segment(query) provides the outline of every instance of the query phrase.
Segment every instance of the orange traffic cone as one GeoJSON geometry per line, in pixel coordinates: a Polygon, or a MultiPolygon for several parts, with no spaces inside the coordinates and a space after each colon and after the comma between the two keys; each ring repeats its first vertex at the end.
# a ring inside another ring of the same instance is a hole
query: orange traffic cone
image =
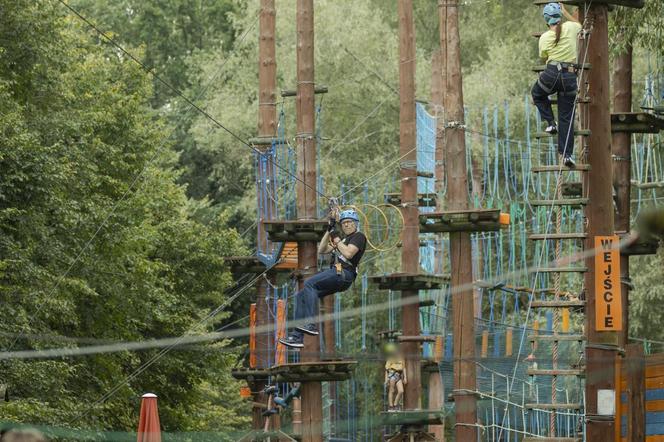
{"type": "Polygon", "coordinates": [[[150,393],[142,395],[142,400],[140,412],[140,416],[137,437],[137,442],[161,442],[160,424],[157,403],[157,395],[150,393]]]}

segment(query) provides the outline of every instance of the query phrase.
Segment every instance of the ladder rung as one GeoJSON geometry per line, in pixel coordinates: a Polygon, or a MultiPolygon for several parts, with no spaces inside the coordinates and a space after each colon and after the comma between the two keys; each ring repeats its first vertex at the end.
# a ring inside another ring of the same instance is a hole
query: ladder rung
{"type": "Polygon", "coordinates": [[[568,198],[570,199],[550,200],[532,200],[531,203],[534,206],[571,206],[586,205],[590,199],[586,198],[568,198]]]}
{"type": "Polygon", "coordinates": [[[521,442],[582,442],[582,438],[574,437],[525,437],[521,442]]]}
{"type": "Polygon", "coordinates": [[[564,334],[560,335],[552,334],[537,334],[528,336],[529,342],[542,341],[548,342],[571,341],[583,342],[586,339],[584,335],[576,334],[564,334]]]}
{"type": "Polygon", "coordinates": [[[590,164],[577,164],[574,169],[570,169],[566,167],[558,165],[547,165],[533,166],[530,171],[536,173],[541,172],[556,172],[561,171],[565,172],[565,171],[569,172],[580,171],[590,171],[590,164]]]}
{"type": "Polygon", "coordinates": [[[547,240],[562,240],[583,239],[587,238],[587,233],[552,233],[550,234],[533,234],[529,235],[529,239],[534,241],[547,240]]]}
{"type": "Polygon", "coordinates": [[[541,404],[533,403],[525,404],[525,408],[531,409],[554,410],[560,409],[571,410],[579,410],[582,408],[580,403],[558,403],[554,404],[540,403],[541,404]]]}
{"type": "Polygon", "coordinates": [[[558,308],[577,307],[581,307],[585,306],[586,302],[581,300],[572,300],[574,301],[566,300],[553,300],[549,301],[531,301],[531,308],[558,308]]]}
{"type": "MultiPolygon", "coordinates": [[[[536,138],[540,138],[557,137],[558,133],[553,135],[549,133],[545,132],[537,132],[533,135],[535,139],[536,138]]],[[[574,136],[589,136],[591,133],[591,131],[587,129],[577,129],[579,130],[574,130],[574,136]]]]}
{"type": "Polygon", "coordinates": [[[569,267],[549,267],[534,269],[530,272],[531,274],[536,273],[572,273],[576,272],[580,273],[584,273],[588,271],[587,267],[575,266],[569,267]]]}
{"type": "Polygon", "coordinates": [[[580,369],[528,369],[527,372],[528,375],[554,376],[580,376],[584,375],[584,370],[580,369]]]}

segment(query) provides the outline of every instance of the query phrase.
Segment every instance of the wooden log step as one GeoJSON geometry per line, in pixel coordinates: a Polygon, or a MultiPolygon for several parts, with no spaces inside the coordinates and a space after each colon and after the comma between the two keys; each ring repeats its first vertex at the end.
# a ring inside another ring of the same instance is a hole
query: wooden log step
{"type": "MultiPolygon", "coordinates": [[[[532,71],[537,72],[541,72],[545,70],[546,69],[546,65],[544,64],[542,65],[536,65],[532,67],[532,71]]],[[[590,63],[584,63],[583,65],[579,65],[579,69],[587,70],[591,70],[592,66],[590,63]]]]}
{"type": "Polygon", "coordinates": [[[546,267],[542,268],[534,269],[530,271],[531,274],[538,273],[573,273],[577,272],[580,273],[584,273],[588,271],[587,267],[575,266],[568,267],[546,267]]]}
{"type": "Polygon", "coordinates": [[[647,190],[645,189],[664,188],[664,181],[656,182],[651,182],[641,183],[635,180],[632,180],[632,185],[637,188],[647,190]]]}
{"type": "Polygon", "coordinates": [[[429,172],[417,170],[417,175],[418,177],[427,178],[434,178],[434,174],[433,172],[429,172]]]}
{"type": "Polygon", "coordinates": [[[582,307],[586,305],[586,302],[582,300],[553,300],[549,301],[531,301],[531,308],[569,308],[582,307]]]}
{"type": "Polygon", "coordinates": [[[354,368],[357,364],[357,361],[345,360],[319,360],[321,361],[303,362],[273,366],[269,372],[276,378],[277,382],[312,382],[335,381],[343,381],[349,379],[354,368]]]}
{"type": "Polygon", "coordinates": [[[646,112],[615,112],[611,114],[611,131],[615,133],[617,132],[636,133],[658,133],[664,129],[664,118],[658,116],[654,114],[646,112]]]}
{"type": "Polygon", "coordinates": [[[549,234],[530,234],[527,238],[533,241],[550,240],[578,240],[587,239],[587,233],[551,233],[549,234]]]}
{"type": "Polygon", "coordinates": [[[264,221],[263,225],[267,233],[270,240],[279,242],[288,241],[319,241],[327,230],[328,222],[327,220],[310,219],[312,220],[276,220],[264,221]]]}
{"type": "Polygon", "coordinates": [[[530,171],[536,173],[553,172],[558,172],[560,171],[565,172],[586,171],[590,171],[590,164],[577,164],[574,169],[570,169],[566,167],[558,165],[547,165],[533,166],[530,171]]]}
{"type": "Polygon", "coordinates": [[[449,275],[418,274],[410,273],[393,273],[393,274],[373,276],[369,277],[369,280],[379,285],[379,289],[384,290],[411,290],[415,291],[417,290],[440,289],[444,284],[448,283],[450,279],[449,275]]]}
{"type": "Polygon", "coordinates": [[[583,376],[585,373],[585,371],[581,369],[535,369],[529,368],[527,370],[527,374],[532,376],[536,375],[545,376],[583,376]]]}
{"type": "MultiPolygon", "coordinates": [[[[551,135],[550,133],[544,132],[537,132],[532,136],[535,138],[539,139],[543,138],[556,137],[559,135],[557,134],[551,135]]],[[[591,131],[587,129],[577,129],[575,130],[574,131],[574,136],[589,136],[591,133],[591,131]]]]}
{"type": "MultiPolygon", "coordinates": [[[[421,207],[435,207],[436,205],[437,197],[436,193],[418,193],[418,205],[421,207]]],[[[401,193],[385,193],[385,201],[389,204],[397,206],[401,205],[401,193]]]]}
{"type": "Polygon", "coordinates": [[[550,200],[532,200],[531,203],[534,206],[583,206],[588,204],[589,198],[568,198],[570,199],[550,200]]]}
{"type": "MultiPolygon", "coordinates": [[[[314,89],[314,93],[317,94],[321,94],[328,93],[328,87],[323,85],[319,85],[321,86],[315,86],[314,89]]],[[[281,96],[284,97],[295,97],[297,94],[297,90],[293,90],[287,89],[289,90],[282,90],[281,92],[281,96]]]]}
{"type": "Polygon", "coordinates": [[[574,341],[581,342],[586,340],[586,336],[579,334],[535,334],[528,336],[529,342],[533,342],[537,341],[544,342],[551,342],[574,341]]]}
{"type": "Polygon", "coordinates": [[[429,300],[420,300],[419,305],[420,308],[435,306],[436,304],[435,300],[431,299],[427,299],[429,300]]]}
{"type": "Polygon", "coordinates": [[[435,342],[436,340],[436,336],[432,335],[402,335],[397,338],[399,342],[435,342]]]}
{"type": "Polygon", "coordinates": [[[525,408],[529,409],[552,410],[581,410],[583,406],[579,403],[558,403],[554,404],[540,403],[526,403],[525,408]]]}
{"type": "Polygon", "coordinates": [[[401,410],[403,411],[387,412],[381,412],[381,422],[383,426],[398,426],[402,425],[409,426],[435,425],[444,423],[444,411],[440,410],[401,410]]]}

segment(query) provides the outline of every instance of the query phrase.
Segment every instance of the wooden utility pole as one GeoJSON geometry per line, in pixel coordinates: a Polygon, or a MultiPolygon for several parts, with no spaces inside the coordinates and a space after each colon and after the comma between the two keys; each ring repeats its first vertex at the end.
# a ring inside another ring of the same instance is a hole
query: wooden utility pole
{"type": "MultiPolygon", "coordinates": [[[[589,128],[591,132],[589,140],[588,162],[591,168],[587,175],[588,192],[589,202],[585,211],[588,223],[586,250],[595,250],[595,236],[609,236],[614,234],[612,185],[613,181],[609,95],[608,10],[606,4],[590,3],[586,19],[592,31],[588,43],[588,59],[592,67],[588,75],[589,81],[589,128]]],[[[586,267],[585,286],[587,294],[587,300],[585,330],[587,335],[586,356],[586,432],[588,441],[613,441],[616,426],[615,415],[607,414],[599,416],[599,405],[605,405],[606,400],[598,401],[598,395],[616,392],[615,377],[615,360],[618,342],[618,334],[614,331],[598,331],[596,325],[596,300],[604,294],[596,292],[595,281],[595,253],[586,258],[586,267]]]]}
{"type": "MultiPolygon", "coordinates": [[[[296,32],[297,36],[297,95],[296,99],[297,159],[297,220],[312,220],[316,218],[316,157],[314,83],[314,9],[313,0],[297,0],[296,32]]],[[[322,391],[320,382],[303,382],[301,394],[302,418],[302,442],[322,442],[322,391]]],[[[300,241],[298,245],[298,269],[302,277],[301,282],[315,273],[317,269],[317,245],[315,241],[300,241]]],[[[320,360],[320,341],[318,336],[314,337],[305,334],[301,359],[304,363],[320,360]]]]}
{"type": "MultiPolygon", "coordinates": [[[[450,239],[452,308],[453,312],[454,394],[456,419],[455,435],[457,441],[473,441],[477,439],[477,419],[476,380],[472,261],[472,246],[469,232],[450,232],[450,239]]],[[[448,205],[450,210],[467,210],[469,206],[464,123],[458,8],[458,0],[439,0],[439,6],[441,13],[441,47],[446,48],[447,86],[444,93],[446,156],[448,192],[448,205]]]]}
{"type": "MultiPolygon", "coordinates": [[[[419,270],[419,218],[417,184],[416,119],[415,94],[415,36],[412,0],[398,0],[399,34],[400,126],[400,167],[402,212],[404,219],[402,238],[402,272],[416,274],[419,270]]],[[[405,387],[404,398],[404,410],[410,410],[421,408],[421,376],[419,342],[402,342],[402,348],[405,358],[408,381],[405,387]]],[[[413,297],[418,297],[418,290],[402,290],[401,295],[405,302],[402,308],[403,333],[407,336],[416,336],[420,335],[419,318],[419,303],[411,301],[413,297]]]]}
{"type": "MultiPolygon", "coordinates": [[[[444,167],[443,160],[444,156],[443,117],[443,99],[444,83],[442,67],[442,51],[438,50],[433,53],[432,59],[431,102],[436,120],[436,132],[434,178],[435,179],[436,211],[442,211],[442,192],[444,188],[444,167]]],[[[429,373],[428,391],[428,410],[442,410],[444,406],[444,387],[441,374],[437,371],[429,373]]],[[[434,273],[442,273],[443,264],[442,241],[437,241],[435,250],[434,273]]],[[[437,441],[444,442],[445,438],[444,425],[429,425],[429,431],[437,441]]],[[[438,338],[444,343],[444,336],[438,338]]]]}
{"type": "MultiPolygon", "coordinates": [[[[631,209],[630,205],[631,187],[631,134],[627,132],[614,132],[612,136],[613,170],[614,187],[616,191],[616,204],[615,227],[616,231],[628,233],[631,229],[630,225],[631,209]]],[[[613,97],[614,112],[631,112],[632,106],[632,48],[630,44],[614,61],[613,82],[614,97],[613,97]]],[[[630,281],[629,262],[629,255],[621,254],[621,295],[623,307],[623,330],[619,335],[619,345],[624,348],[627,343],[628,329],[628,300],[629,286],[625,283],[630,281]]]]}
{"type": "MultiPolygon", "coordinates": [[[[259,20],[259,58],[258,62],[259,84],[258,138],[272,139],[276,136],[277,126],[276,95],[276,63],[275,30],[276,17],[275,0],[261,0],[261,6],[259,20]]],[[[262,278],[257,284],[256,305],[256,326],[258,330],[264,330],[270,323],[270,314],[273,298],[268,298],[268,281],[262,278]]],[[[266,331],[257,333],[256,338],[256,368],[263,369],[269,368],[272,363],[269,357],[270,353],[267,349],[273,349],[275,344],[273,332],[266,331]]],[[[266,251],[269,245],[266,232],[263,223],[267,219],[259,219],[257,236],[258,250],[266,251]]],[[[253,416],[254,429],[262,429],[262,409],[258,407],[253,407],[253,416]]],[[[273,200],[268,198],[267,201],[258,201],[259,206],[267,204],[264,212],[273,217],[275,205],[273,200]]],[[[267,167],[267,173],[262,178],[269,181],[263,185],[269,186],[273,184],[272,167],[267,167]]],[[[258,393],[255,398],[257,403],[266,404],[266,399],[263,394],[258,393]]],[[[278,428],[279,422],[278,415],[269,419],[273,428],[278,428]]],[[[257,146],[263,152],[270,148],[267,142],[257,146]]],[[[260,392],[264,387],[265,383],[259,383],[256,389],[260,392]]],[[[261,198],[260,191],[257,198],[261,198]]],[[[267,277],[273,279],[271,274],[267,277]]]]}

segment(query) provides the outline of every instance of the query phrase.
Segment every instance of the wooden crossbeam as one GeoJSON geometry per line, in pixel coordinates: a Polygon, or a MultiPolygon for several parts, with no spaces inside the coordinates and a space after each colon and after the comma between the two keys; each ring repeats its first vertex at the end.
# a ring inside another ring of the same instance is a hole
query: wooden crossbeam
{"type": "Polygon", "coordinates": [[[328,224],[327,220],[310,219],[312,220],[275,220],[265,221],[262,223],[267,233],[270,240],[275,241],[319,241],[326,231],[328,224]]]}
{"type": "Polygon", "coordinates": [[[484,231],[496,231],[509,226],[509,218],[506,213],[504,216],[498,209],[471,209],[469,210],[451,211],[433,212],[420,214],[420,232],[424,233],[443,232],[452,232],[467,231],[471,232],[484,231]]]}
{"type": "Polygon", "coordinates": [[[530,409],[553,410],[580,410],[583,406],[579,403],[558,403],[554,404],[540,403],[527,403],[524,408],[530,409]]]}
{"type": "Polygon", "coordinates": [[[590,164],[577,164],[574,169],[570,169],[566,167],[562,167],[559,165],[548,165],[534,166],[531,168],[531,172],[536,173],[543,173],[550,172],[552,173],[563,172],[590,171],[590,164]]]}
{"type": "Polygon", "coordinates": [[[560,308],[577,307],[581,307],[585,306],[586,302],[581,300],[553,300],[549,301],[531,301],[531,308],[560,308]]]}
{"type": "MultiPolygon", "coordinates": [[[[321,86],[315,86],[314,91],[315,94],[321,94],[328,93],[328,87],[323,85],[319,85],[321,86]]],[[[284,97],[294,97],[297,95],[297,91],[288,89],[286,90],[282,90],[281,92],[281,96],[284,97]]]]}
{"type": "MultiPolygon", "coordinates": [[[[434,193],[418,193],[418,205],[421,207],[435,207],[436,205],[437,195],[434,193]]],[[[394,205],[401,205],[401,193],[386,193],[385,195],[386,203],[394,205]]]]}
{"type": "Polygon", "coordinates": [[[569,334],[552,334],[538,334],[534,335],[529,335],[528,339],[530,342],[541,341],[546,341],[551,342],[558,341],[556,342],[569,341],[576,341],[581,342],[586,339],[584,335],[576,334],[573,335],[569,334]]]}
{"type": "Polygon", "coordinates": [[[531,203],[534,206],[582,206],[588,204],[588,198],[568,198],[570,199],[550,200],[532,200],[531,203]]]}
{"type": "Polygon", "coordinates": [[[561,234],[553,233],[548,234],[533,234],[529,235],[528,239],[535,241],[546,240],[568,240],[585,239],[588,235],[584,233],[559,233],[561,234]]]}
{"type": "Polygon", "coordinates": [[[585,372],[583,369],[527,369],[527,374],[533,376],[533,375],[548,376],[583,376],[585,372]]]}
{"type": "Polygon", "coordinates": [[[389,426],[405,425],[410,426],[444,424],[444,412],[440,410],[402,410],[404,411],[385,412],[381,413],[381,417],[382,425],[389,426]]]}
{"type": "MultiPolygon", "coordinates": [[[[557,140],[558,134],[553,134],[553,135],[547,132],[537,132],[532,136],[535,138],[546,138],[555,137],[557,140]]],[[[587,129],[578,129],[574,130],[574,136],[590,136],[591,132],[587,129]]]]}

